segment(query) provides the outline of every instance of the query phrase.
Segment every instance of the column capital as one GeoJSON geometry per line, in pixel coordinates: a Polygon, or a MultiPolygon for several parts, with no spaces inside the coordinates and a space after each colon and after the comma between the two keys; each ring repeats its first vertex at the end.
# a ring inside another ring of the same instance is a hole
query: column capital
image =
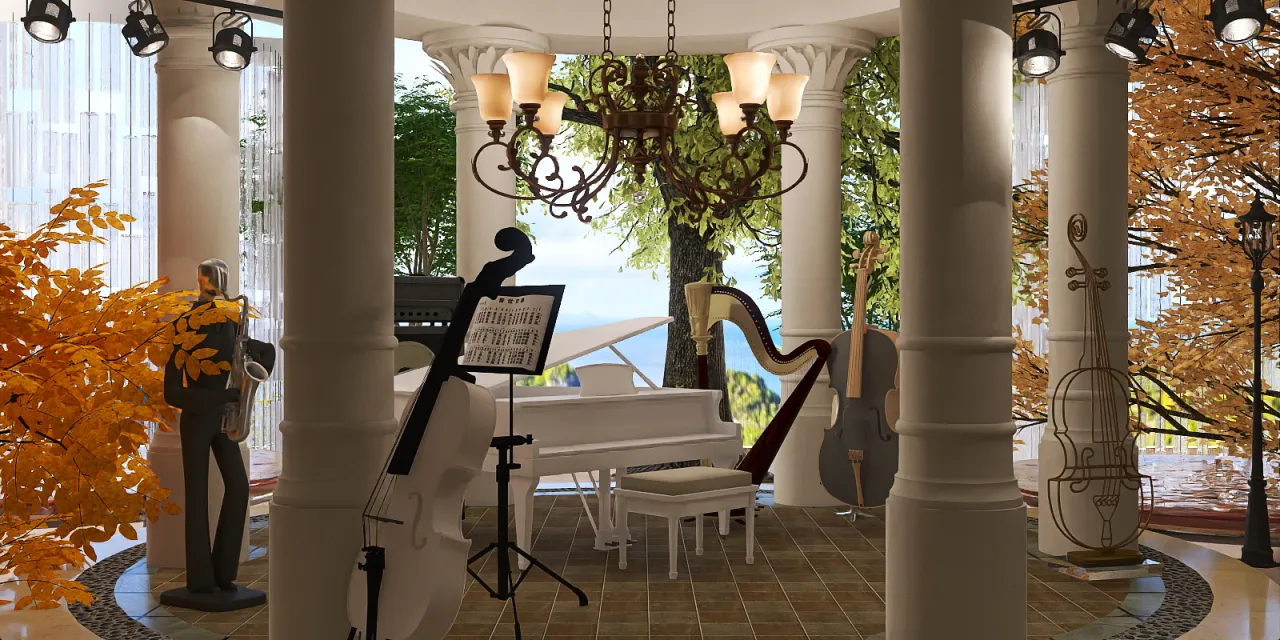
{"type": "Polygon", "coordinates": [[[1082,48],[1103,46],[1103,39],[1120,11],[1118,4],[1112,0],[1079,0],[1055,7],[1051,11],[1057,14],[1062,23],[1061,44],[1064,50],[1069,51],[1082,48]]]}
{"type": "Polygon", "coordinates": [[[748,38],[748,47],[753,51],[775,53],[778,57],[779,72],[807,74],[810,78],[805,91],[805,106],[823,106],[827,99],[834,98],[839,104],[824,105],[843,107],[842,92],[854,64],[874,47],[877,39],[873,33],[858,29],[833,25],[786,26],[758,33],[748,38]],[[814,97],[821,101],[815,104],[814,97]]]}
{"type": "MultiPolygon", "coordinates": [[[[169,45],[157,55],[155,67],[157,72],[176,69],[223,70],[213,61],[212,54],[208,50],[212,43],[214,18],[224,9],[175,0],[152,0],[154,13],[161,19],[163,26],[170,37],[169,45]]],[[[224,70],[229,75],[238,76],[236,72],[224,70]]]]}
{"type": "Polygon", "coordinates": [[[550,46],[549,39],[544,35],[517,28],[494,26],[467,26],[433,31],[422,36],[423,49],[433,60],[435,67],[450,83],[455,91],[454,108],[456,114],[460,104],[474,102],[474,89],[470,81],[472,75],[490,73],[505,73],[506,69],[501,59],[508,52],[547,52],[550,46]]]}

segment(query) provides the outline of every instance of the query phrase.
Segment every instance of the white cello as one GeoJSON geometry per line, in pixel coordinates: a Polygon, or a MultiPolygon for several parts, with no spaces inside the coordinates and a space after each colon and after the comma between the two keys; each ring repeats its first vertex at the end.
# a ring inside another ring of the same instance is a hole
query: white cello
{"type": "Polygon", "coordinates": [[[364,544],[351,575],[348,594],[349,639],[374,640],[438,640],[447,634],[459,609],[466,583],[470,541],[463,536],[459,515],[466,486],[480,472],[492,437],[496,417],[494,397],[488,390],[474,385],[474,378],[457,365],[471,320],[480,298],[495,297],[503,282],[533,260],[531,243],[524,234],[514,227],[501,230],[494,239],[497,247],[512,254],[486,264],[477,278],[464,288],[434,363],[403,417],[397,440],[364,512],[364,544]]]}

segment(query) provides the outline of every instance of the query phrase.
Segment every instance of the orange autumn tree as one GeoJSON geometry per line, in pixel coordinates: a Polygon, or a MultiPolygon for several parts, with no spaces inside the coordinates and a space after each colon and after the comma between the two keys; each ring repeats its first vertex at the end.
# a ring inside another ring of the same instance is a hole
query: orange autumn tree
{"type": "Polygon", "coordinates": [[[118,533],[132,540],[138,536],[130,522],[178,511],[142,456],[150,425],[172,422],[176,415],[163,399],[163,366],[177,341],[192,354],[184,370],[210,372],[220,365],[200,360],[212,354],[199,351],[198,340],[175,332],[172,319],[190,307],[191,292],[163,292],[164,279],[109,292],[99,268],[54,270],[47,261],[60,247],[107,242],[99,232],[109,228],[123,230],[133,217],[95,205],[103,181],[78,188],[50,211],[51,218],[25,237],[0,222],[0,569],[31,590],[14,604],[19,608],[57,606],[60,601],[88,603],[92,597],[80,583],[65,579],[63,569],[81,567],[96,557],[91,543],[105,541],[118,533]]]}
{"type": "MultiPolygon", "coordinates": [[[[1235,216],[1248,210],[1256,189],[1273,213],[1280,212],[1280,164],[1276,160],[1280,138],[1280,58],[1275,39],[1263,38],[1251,47],[1219,43],[1208,20],[1209,0],[1157,0],[1151,9],[1164,20],[1161,42],[1151,51],[1151,64],[1130,67],[1129,178],[1129,244],[1142,249],[1141,261],[1130,260],[1129,272],[1137,278],[1152,278],[1167,306],[1153,319],[1140,321],[1131,329],[1129,373],[1136,389],[1135,412],[1144,429],[1198,430],[1230,436],[1227,442],[1238,454],[1248,447],[1252,388],[1252,296],[1248,284],[1252,270],[1239,245],[1235,216]]],[[[1015,243],[1021,295],[1047,318],[1047,175],[1043,171],[1015,191],[1015,243]]],[[[1044,423],[1047,366],[1027,341],[1020,342],[1015,355],[1016,417],[1026,423],[1044,423]]],[[[1271,258],[1262,310],[1264,358],[1277,358],[1280,265],[1271,258]]],[[[1277,389],[1264,389],[1271,406],[1264,407],[1269,449],[1277,449],[1277,389]]]]}

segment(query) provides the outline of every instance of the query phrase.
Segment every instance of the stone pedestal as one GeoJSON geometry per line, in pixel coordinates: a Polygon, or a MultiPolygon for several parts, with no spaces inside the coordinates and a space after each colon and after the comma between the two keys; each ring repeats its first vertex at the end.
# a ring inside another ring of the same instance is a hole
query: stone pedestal
{"type": "MultiPolygon", "coordinates": [[[[819,25],[773,29],[750,37],[748,45],[752,50],[776,53],[780,72],[809,74],[804,96],[803,108],[792,128],[794,143],[804,151],[809,162],[807,178],[794,189],[782,196],[782,332],[784,352],[814,338],[830,340],[841,331],[841,286],[842,276],[841,235],[841,161],[844,102],[843,90],[853,64],[875,46],[875,34],[846,27],[819,25]]],[[[825,430],[831,426],[832,393],[825,368],[817,379],[773,465],[776,503],[797,506],[832,506],[842,504],[823,489],[818,470],[818,457],[825,430]]],[[[783,152],[782,185],[791,185],[800,176],[803,166],[797,153],[788,148],[783,152]]],[[[783,396],[789,395],[803,375],[783,377],[783,396]]]]}
{"type": "Polygon", "coordinates": [[[348,637],[347,588],[363,544],[362,514],[397,429],[393,391],[393,167],[394,3],[390,0],[331,0],[289,3],[284,26],[285,107],[284,334],[281,346],[290,371],[285,379],[282,471],[271,504],[271,594],[270,637],[274,640],[313,640],[348,637]]]}
{"type": "MultiPolygon", "coordinates": [[[[506,255],[494,246],[494,237],[500,229],[515,226],[517,201],[495,193],[475,180],[472,163],[478,149],[491,140],[487,123],[481,118],[471,77],[476,74],[507,73],[501,57],[509,52],[546,52],[549,47],[548,39],[540,34],[508,27],[483,26],[454,28],[427,33],[422,39],[424,49],[437,63],[437,67],[453,86],[455,94],[451,109],[456,116],[457,220],[457,274],[469,282],[475,278],[486,263],[506,255]]],[[[503,193],[514,194],[516,186],[513,172],[497,170],[498,164],[505,164],[505,155],[501,149],[490,148],[476,165],[486,183],[503,193]]],[[[505,284],[513,285],[516,278],[510,278],[505,284]]],[[[513,130],[509,123],[506,140],[513,130]]]]}
{"type": "MultiPolygon", "coordinates": [[[[1095,376],[1079,376],[1060,389],[1059,382],[1079,366],[1087,348],[1091,361],[1096,350],[1087,346],[1096,336],[1088,326],[1085,289],[1070,290],[1069,283],[1084,277],[1068,277],[1067,269],[1082,266],[1068,239],[1067,226],[1073,215],[1081,214],[1087,222],[1087,235],[1080,247],[1093,268],[1106,268],[1110,289],[1101,292],[1101,313],[1110,367],[1127,375],[1128,139],[1128,63],[1106,50],[1102,41],[1118,10],[1110,0],[1083,0],[1056,8],[1063,21],[1062,44],[1066,53],[1058,70],[1048,77],[1049,133],[1049,385],[1050,417],[1039,446],[1039,493],[1041,501],[1040,551],[1057,557],[1079,549],[1054,523],[1062,521],[1077,539],[1094,545],[1102,542],[1102,518],[1092,500],[1103,488],[1103,482],[1093,482],[1078,494],[1064,483],[1050,481],[1085,448],[1095,448],[1093,425],[1103,419],[1100,397],[1105,389],[1094,388],[1095,376]],[[1065,427],[1076,450],[1069,454],[1054,433],[1057,427],[1065,427]]],[[[1123,538],[1132,533],[1138,522],[1138,491],[1122,490],[1120,504],[1110,521],[1115,536],[1123,538]]],[[[1129,414],[1124,394],[1108,413],[1116,424],[1126,426],[1129,414]]]]}
{"type": "Polygon", "coordinates": [[[895,640],[1021,640],[1026,637],[1026,510],[1013,471],[1011,292],[1011,139],[1012,97],[1010,7],[1004,0],[901,1],[901,181],[901,336],[898,342],[901,375],[900,464],[886,509],[886,636],[895,640]]]}
{"type": "MultiPolygon", "coordinates": [[[[214,256],[228,262],[231,291],[239,291],[239,147],[240,133],[239,74],[219,68],[209,54],[209,26],[216,9],[174,0],[155,1],[155,8],[170,36],[170,43],[159,55],[155,66],[157,77],[157,276],[170,278],[169,290],[195,289],[198,263],[214,256]]],[[[147,558],[150,568],[184,569],[185,517],[164,514],[155,522],[147,524],[147,558]]],[[[148,449],[148,459],[162,484],[181,507],[185,502],[179,435],[174,424],[174,432],[157,432],[148,449]]],[[[211,526],[215,526],[223,490],[216,464],[210,461],[210,500],[211,526]]],[[[241,559],[249,557],[247,519],[241,559]]],[[[242,447],[242,455],[248,470],[248,449],[242,447]]]]}

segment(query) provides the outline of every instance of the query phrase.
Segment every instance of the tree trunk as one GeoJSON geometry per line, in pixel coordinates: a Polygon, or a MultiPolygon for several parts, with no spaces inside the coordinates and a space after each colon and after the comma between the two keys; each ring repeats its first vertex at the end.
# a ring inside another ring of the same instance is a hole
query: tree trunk
{"type": "MultiPolygon", "coordinates": [[[[695,228],[679,223],[677,212],[668,215],[668,231],[670,244],[669,277],[669,314],[675,319],[668,327],[668,332],[663,387],[696,388],[698,379],[696,345],[691,338],[689,315],[684,290],[686,283],[702,281],[708,273],[722,274],[723,256],[707,248],[708,239],[703,237],[695,228]]],[[[722,420],[731,421],[726,384],[724,345],[722,323],[718,323],[712,330],[712,339],[709,347],[709,381],[711,388],[721,390],[720,416],[722,420]]]]}

